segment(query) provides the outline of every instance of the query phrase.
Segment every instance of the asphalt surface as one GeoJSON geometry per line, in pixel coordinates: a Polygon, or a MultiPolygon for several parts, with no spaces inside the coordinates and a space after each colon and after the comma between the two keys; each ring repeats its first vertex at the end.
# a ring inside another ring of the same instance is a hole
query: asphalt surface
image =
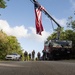
{"type": "Polygon", "coordinates": [[[71,61],[73,62],[66,61],[68,62],[64,61],[0,61],[0,75],[75,75],[75,62],[71,61]]]}

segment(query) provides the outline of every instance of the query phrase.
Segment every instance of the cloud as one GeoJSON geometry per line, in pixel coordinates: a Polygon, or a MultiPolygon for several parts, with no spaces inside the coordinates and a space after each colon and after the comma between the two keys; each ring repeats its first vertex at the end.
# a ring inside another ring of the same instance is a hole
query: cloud
{"type": "Polygon", "coordinates": [[[22,37],[26,37],[28,35],[27,32],[28,31],[23,25],[19,26],[11,27],[10,26],[6,20],[0,20],[0,29],[2,29],[7,35],[11,35],[21,38],[22,37]]]}
{"type": "Polygon", "coordinates": [[[41,42],[39,41],[43,41],[51,34],[48,32],[44,31],[42,32],[42,36],[37,34],[36,35],[36,31],[34,27],[29,27],[28,29],[24,27],[26,26],[23,25],[19,26],[11,27],[6,20],[0,20],[0,31],[1,29],[8,35],[12,35],[17,37],[18,38],[27,38],[31,40],[35,40],[41,42]]]}
{"type": "Polygon", "coordinates": [[[58,19],[54,17],[55,20],[59,23],[61,27],[65,27],[67,22],[68,21],[64,18],[62,19],[58,19]]]}
{"type": "Polygon", "coordinates": [[[36,34],[36,32],[35,28],[31,27],[28,28],[33,32],[29,35],[30,37],[28,38],[33,39],[34,39],[38,41],[39,41],[43,42],[42,41],[46,40],[46,38],[53,32],[49,33],[51,32],[46,32],[45,29],[42,33],[42,35],[40,35],[36,34]],[[34,35],[34,38],[33,37],[34,35]]]}
{"type": "MultiPolygon", "coordinates": [[[[53,18],[60,26],[65,27],[67,22],[67,19],[65,18],[59,19],[54,16],[52,16],[53,18]]],[[[47,20],[51,20],[49,18],[45,18],[47,20]]],[[[52,19],[53,22],[51,23],[54,23],[55,25],[55,23],[52,19]]]]}
{"type": "MultiPolygon", "coordinates": [[[[51,35],[53,31],[47,32],[44,28],[44,32],[43,30],[42,35],[40,35],[36,34],[36,29],[33,27],[29,27],[28,29],[24,27],[26,26],[22,25],[13,27],[10,26],[6,20],[0,20],[0,29],[1,29],[8,35],[12,35],[17,37],[18,38],[26,38],[30,40],[34,40],[40,42],[44,41],[44,39],[45,41],[47,37],[51,35]]],[[[56,18],[55,19],[60,25],[64,26],[66,23],[66,19],[61,19],[61,20],[56,18]]]]}
{"type": "MultiPolygon", "coordinates": [[[[40,35],[36,34],[36,29],[33,27],[28,27],[28,30],[27,27],[26,29],[24,25],[16,26],[15,27],[11,27],[9,24],[6,20],[0,20],[0,29],[1,29],[8,35],[12,35],[17,37],[18,38],[26,38],[30,40],[34,40],[40,42],[44,42],[42,41],[46,40],[46,38],[52,34],[53,30],[49,32],[47,32],[44,28],[44,32],[43,30],[42,35],[40,35]]],[[[59,19],[55,18],[55,19],[60,25],[64,26],[66,23],[66,19],[59,19]]]]}

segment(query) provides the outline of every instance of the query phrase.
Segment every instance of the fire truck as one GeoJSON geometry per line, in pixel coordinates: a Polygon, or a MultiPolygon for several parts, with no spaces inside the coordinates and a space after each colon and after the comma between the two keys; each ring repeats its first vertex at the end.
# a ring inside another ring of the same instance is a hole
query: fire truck
{"type": "Polygon", "coordinates": [[[71,55],[72,47],[72,41],[62,40],[63,41],[59,40],[48,40],[50,41],[46,40],[44,43],[44,53],[43,51],[44,55],[43,58],[44,56],[43,60],[52,60],[55,59],[53,60],[58,59],[70,59],[71,55]]]}
{"type": "MultiPolygon", "coordinates": [[[[72,41],[66,40],[60,40],[60,35],[61,31],[60,33],[62,27],[61,26],[57,21],[56,23],[56,21],[46,10],[42,10],[43,13],[47,16],[48,16],[48,18],[56,24],[58,28],[57,29],[57,35],[56,39],[52,40],[46,40],[44,43],[44,48],[42,52],[43,52],[43,60],[47,60],[60,59],[69,59],[71,55],[72,43],[72,41]]],[[[35,4],[36,3],[40,8],[41,5],[35,0],[33,0],[32,3],[34,3],[35,4]]]]}

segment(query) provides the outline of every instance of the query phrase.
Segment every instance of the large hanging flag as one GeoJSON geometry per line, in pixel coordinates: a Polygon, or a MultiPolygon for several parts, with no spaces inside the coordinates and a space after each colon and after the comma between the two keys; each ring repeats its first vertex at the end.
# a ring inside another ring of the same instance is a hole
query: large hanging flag
{"type": "Polygon", "coordinates": [[[44,9],[41,5],[40,7],[37,3],[34,3],[35,13],[35,19],[36,31],[37,34],[41,35],[42,30],[43,32],[42,20],[42,12],[40,12],[44,9]]]}

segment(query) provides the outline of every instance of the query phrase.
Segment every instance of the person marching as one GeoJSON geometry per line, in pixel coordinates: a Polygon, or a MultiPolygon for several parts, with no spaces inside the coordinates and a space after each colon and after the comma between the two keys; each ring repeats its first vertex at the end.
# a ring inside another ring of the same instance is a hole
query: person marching
{"type": "Polygon", "coordinates": [[[38,60],[40,60],[40,56],[41,56],[40,52],[37,53],[38,60]]]}
{"type": "Polygon", "coordinates": [[[32,54],[32,59],[34,62],[35,55],[35,51],[33,49],[32,54]]]}
{"type": "Polygon", "coordinates": [[[31,53],[29,53],[29,60],[31,60],[31,53]]]}
{"type": "Polygon", "coordinates": [[[25,61],[28,61],[28,52],[26,51],[25,50],[24,55],[25,61]]]}

